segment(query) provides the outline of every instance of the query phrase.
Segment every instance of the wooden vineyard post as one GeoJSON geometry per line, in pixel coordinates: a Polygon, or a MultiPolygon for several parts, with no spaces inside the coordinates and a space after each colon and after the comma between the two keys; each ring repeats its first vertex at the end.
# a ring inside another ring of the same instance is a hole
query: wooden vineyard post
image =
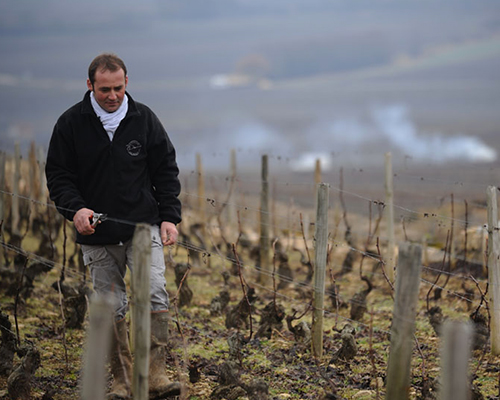
{"type": "Polygon", "coordinates": [[[314,198],[314,202],[315,210],[317,210],[318,204],[317,205],[318,198],[317,191],[318,185],[322,182],[321,175],[321,160],[318,158],[315,163],[314,180],[314,194],[313,192],[314,198]]]}
{"type": "Polygon", "coordinates": [[[441,381],[442,385],[440,399],[443,400],[466,400],[470,399],[470,393],[468,373],[468,367],[471,348],[472,327],[469,323],[449,320],[444,322],[443,335],[443,343],[441,353],[441,366],[442,376],[441,381]]]}
{"type": "Polygon", "coordinates": [[[104,400],[106,389],[106,378],[107,374],[105,366],[107,354],[109,353],[110,341],[112,330],[113,310],[110,300],[104,297],[97,296],[92,301],[90,305],[90,325],[85,354],[85,359],[82,382],[82,400],[104,400]]]}
{"type": "Polygon", "coordinates": [[[385,179],[386,201],[385,203],[387,227],[388,243],[385,262],[385,271],[390,282],[394,282],[395,270],[395,245],[394,222],[394,210],[393,203],[394,205],[393,186],[392,159],[391,152],[385,154],[385,179]]]}
{"type": "MultiPolygon", "coordinates": [[[[318,196],[317,192],[318,190],[318,186],[322,181],[321,161],[318,157],[315,161],[314,178],[313,194],[314,202],[314,208],[313,212],[317,212],[318,204],[318,196]]],[[[315,232],[312,231],[313,227],[311,223],[307,223],[307,215],[304,220],[304,225],[306,233],[306,239],[315,232]]],[[[314,214],[311,213],[310,219],[313,220],[314,214]]]]}
{"type": "Polygon", "coordinates": [[[150,225],[144,224],[137,224],[133,239],[133,255],[132,292],[132,301],[134,306],[132,310],[132,315],[134,332],[133,339],[134,337],[135,360],[134,364],[133,387],[134,400],[145,400],[149,399],[148,386],[149,362],[150,340],[150,276],[151,254],[151,229],[150,225]]]}
{"type": "Polygon", "coordinates": [[[234,187],[237,175],[237,162],[236,153],[235,149],[231,149],[230,158],[230,194],[227,199],[228,203],[226,209],[227,207],[227,221],[229,226],[237,221],[236,216],[236,208],[235,203],[231,200],[234,196],[234,187]]]}
{"type": "Polygon", "coordinates": [[[388,362],[386,388],[386,400],[396,399],[401,400],[408,399],[409,393],[412,350],[414,346],[415,321],[421,270],[421,263],[422,253],[420,245],[405,242],[399,246],[398,269],[396,276],[395,298],[394,302],[393,319],[391,330],[390,350],[388,362]]]}
{"type": "Polygon", "coordinates": [[[1,198],[0,199],[0,220],[3,221],[5,216],[5,205],[4,201],[5,201],[6,183],[5,172],[6,174],[6,154],[2,151],[0,151],[0,190],[2,191],[0,194],[1,198]]]}
{"type": "MultiPolygon", "coordinates": [[[[5,222],[5,216],[6,212],[5,207],[5,195],[6,187],[5,183],[6,183],[5,177],[6,165],[6,155],[2,150],[0,153],[0,222],[5,222]]],[[[0,266],[4,266],[4,246],[0,244],[0,266]]],[[[2,223],[0,227],[0,240],[4,243],[3,229],[4,223],[2,223]]]]}
{"type": "MultiPolygon", "coordinates": [[[[33,140],[30,145],[29,156],[28,160],[29,162],[29,174],[30,188],[29,197],[36,200],[40,199],[40,186],[41,182],[39,181],[38,166],[36,151],[36,146],[33,140]]],[[[33,215],[30,216],[33,218],[33,215]]]]}
{"type": "Polygon", "coordinates": [[[273,183],[272,187],[271,204],[271,219],[272,235],[273,239],[278,237],[279,236],[280,236],[278,231],[279,231],[277,222],[276,217],[277,217],[276,206],[276,197],[277,189],[276,180],[274,180],[273,183]]]}
{"type": "Polygon", "coordinates": [[[206,216],[206,200],[205,187],[204,174],[201,156],[198,152],[196,155],[196,169],[198,180],[197,182],[198,200],[199,224],[200,223],[202,227],[202,235],[203,243],[206,244],[206,225],[207,221],[206,216]]]}
{"type": "Polygon", "coordinates": [[[270,254],[269,224],[269,194],[268,171],[268,155],[262,155],[262,162],[261,179],[262,185],[261,189],[260,210],[260,265],[259,282],[264,285],[268,282],[271,276],[270,254]]]}
{"type": "Polygon", "coordinates": [[[320,159],[316,159],[315,166],[315,187],[321,183],[321,161],[320,159]]]}
{"type": "Polygon", "coordinates": [[[37,150],[37,155],[39,166],[39,172],[40,192],[40,196],[39,200],[43,203],[47,200],[47,188],[45,172],[46,157],[45,154],[43,147],[38,147],[37,150]]]}
{"type": "Polygon", "coordinates": [[[323,348],[323,327],[324,305],[325,281],[327,257],[328,233],[328,217],[329,195],[329,188],[327,184],[323,183],[318,185],[317,194],[317,211],[315,227],[315,258],[314,281],[313,316],[312,329],[312,352],[313,356],[318,358],[322,356],[323,348]]]}
{"type": "MultiPolygon", "coordinates": [[[[33,140],[30,145],[30,148],[28,156],[29,183],[29,191],[27,195],[29,197],[34,200],[36,205],[36,200],[40,199],[40,184],[38,170],[39,168],[37,160],[36,151],[36,146],[33,140]]],[[[36,214],[38,213],[38,207],[34,206],[29,214],[29,222],[30,227],[36,214]],[[35,209],[37,212],[34,212],[35,209]]]]}
{"type": "Polygon", "coordinates": [[[491,351],[493,355],[500,355],[500,264],[499,259],[500,253],[499,240],[498,213],[497,196],[496,192],[497,188],[490,185],[487,189],[488,228],[488,282],[489,288],[488,292],[490,297],[490,312],[491,316],[490,331],[491,351]]]}
{"type": "Polygon", "coordinates": [[[15,235],[20,236],[20,221],[19,198],[19,185],[21,174],[21,161],[20,146],[18,142],[15,143],[14,166],[13,172],[12,191],[12,206],[11,213],[12,219],[11,223],[12,227],[12,234],[15,235]]]}

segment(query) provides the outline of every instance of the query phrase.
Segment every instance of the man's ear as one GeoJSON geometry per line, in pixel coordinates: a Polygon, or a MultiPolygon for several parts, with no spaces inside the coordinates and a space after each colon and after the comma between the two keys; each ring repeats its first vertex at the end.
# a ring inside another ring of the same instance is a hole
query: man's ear
{"type": "Polygon", "coordinates": [[[128,83],[128,76],[125,76],[125,89],[127,87],[128,83]]]}
{"type": "Polygon", "coordinates": [[[87,79],[87,86],[88,90],[92,91],[93,89],[92,83],[91,83],[90,79],[87,79]]]}

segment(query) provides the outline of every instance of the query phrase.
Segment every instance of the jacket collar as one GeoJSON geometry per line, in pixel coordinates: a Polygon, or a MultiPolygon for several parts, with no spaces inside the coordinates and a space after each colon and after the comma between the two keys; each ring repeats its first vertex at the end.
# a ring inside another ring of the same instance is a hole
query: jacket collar
{"type": "MultiPolygon", "coordinates": [[[[84,114],[92,114],[96,115],[91,104],[90,98],[90,94],[91,92],[89,89],[85,94],[83,100],[81,104],[81,113],[84,114]]],[[[135,102],[128,92],[125,93],[128,97],[128,109],[126,117],[127,117],[135,115],[140,115],[140,111],[139,111],[135,102]]]]}

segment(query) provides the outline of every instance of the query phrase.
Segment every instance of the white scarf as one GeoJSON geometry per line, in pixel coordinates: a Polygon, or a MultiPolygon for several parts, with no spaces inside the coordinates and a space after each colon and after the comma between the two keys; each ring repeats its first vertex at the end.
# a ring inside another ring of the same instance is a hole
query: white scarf
{"type": "Polygon", "coordinates": [[[114,112],[110,113],[103,109],[97,102],[94,95],[93,90],[90,95],[91,103],[95,112],[103,125],[103,126],[112,141],[115,132],[120,123],[127,113],[128,109],[128,98],[125,93],[122,103],[118,109],[114,112]]]}

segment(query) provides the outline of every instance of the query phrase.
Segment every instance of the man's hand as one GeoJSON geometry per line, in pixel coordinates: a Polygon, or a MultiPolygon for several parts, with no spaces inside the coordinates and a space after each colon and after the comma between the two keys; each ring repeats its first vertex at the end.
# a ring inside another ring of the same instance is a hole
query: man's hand
{"type": "Polygon", "coordinates": [[[87,208],[82,208],[77,211],[73,218],[74,225],[78,232],[82,235],[90,235],[94,233],[95,229],[91,225],[90,219],[91,220],[94,213],[95,212],[87,208]]]}
{"type": "Polygon", "coordinates": [[[160,228],[161,232],[161,239],[164,246],[172,245],[176,243],[178,235],[178,232],[176,227],[175,224],[171,223],[172,222],[163,221],[160,228]]]}

